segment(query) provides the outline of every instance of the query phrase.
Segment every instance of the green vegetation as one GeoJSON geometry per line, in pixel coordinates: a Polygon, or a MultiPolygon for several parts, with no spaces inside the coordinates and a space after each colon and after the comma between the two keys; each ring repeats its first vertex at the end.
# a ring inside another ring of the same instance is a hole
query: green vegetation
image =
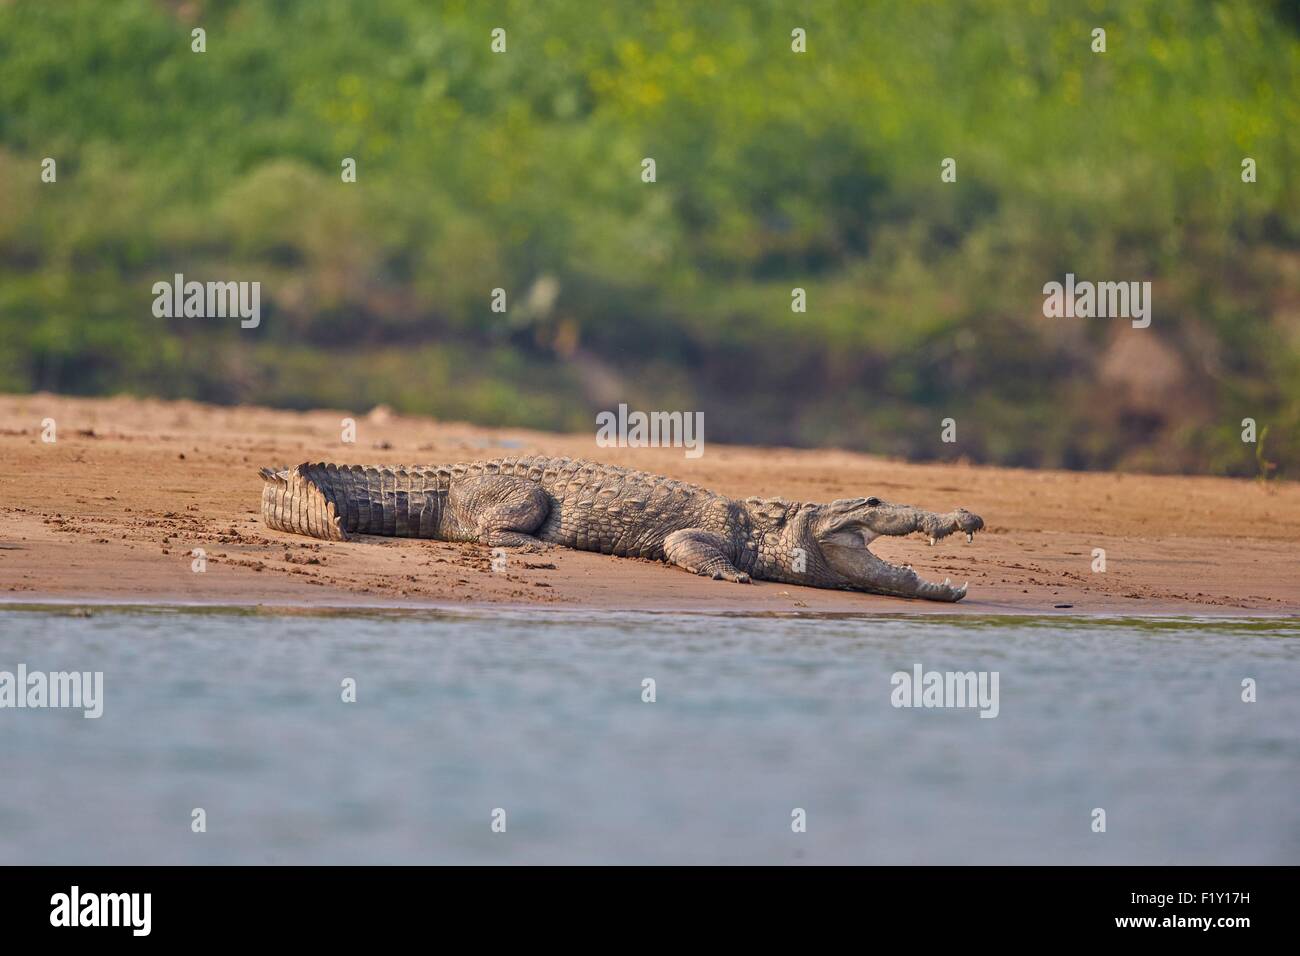
{"type": "Polygon", "coordinates": [[[1269,460],[1292,477],[1300,460],[1300,22],[1284,3],[1171,0],[948,2],[701,2],[202,0],[0,1],[0,390],[138,394],[364,410],[374,404],[484,422],[592,430],[595,411],[615,404],[704,410],[709,440],[841,445],[883,453],[1032,465],[1257,474],[1256,450],[1239,439],[1243,416],[1270,427],[1269,460]],[[1069,272],[1094,280],[1153,281],[1153,326],[1134,330],[1122,319],[1044,319],[1042,285],[1069,272]],[[154,318],[151,285],[180,271],[189,279],[260,280],[264,319],[254,331],[231,320],[154,318]],[[791,28],[807,30],[808,53],[790,52],[791,28]],[[492,28],[506,28],[508,53],[490,52],[492,28]],[[956,418],[958,444],[939,441],[944,417],[956,418]],[[57,159],[57,183],[40,182],[42,158],[57,159]],[[942,158],[957,159],[957,183],[940,182],[942,158]],[[807,289],[807,313],[791,312],[791,288],[807,289]],[[193,27],[207,30],[207,53],[190,52],[193,27]],[[1242,157],[1258,162],[1258,182],[1241,182],[1242,157]],[[341,182],[342,158],[356,158],[358,182],[341,182]],[[657,183],[641,182],[642,157],[656,159],[657,183]],[[1107,52],[1091,52],[1091,30],[1107,29],[1107,52]],[[494,287],[508,292],[508,312],[490,311],[494,287]]]}

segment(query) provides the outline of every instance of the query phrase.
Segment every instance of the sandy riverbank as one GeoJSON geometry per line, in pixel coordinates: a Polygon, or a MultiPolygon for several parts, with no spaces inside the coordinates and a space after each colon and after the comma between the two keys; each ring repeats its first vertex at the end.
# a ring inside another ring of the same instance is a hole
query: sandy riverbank
{"type": "Polygon", "coordinates": [[[486,428],[383,414],[358,415],[356,444],[340,441],[342,411],[298,412],[121,398],[87,400],[42,394],[0,397],[0,601],[87,600],[297,605],[416,604],[502,604],[662,610],[1135,614],[1300,614],[1300,485],[1225,479],[1041,472],[958,465],[917,465],[849,453],[708,445],[703,458],[687,460],[679,449],[597,449],[593,437],[486,428]],[[747,586],[699,579],[665,565],[560,549],[511,556],[506,572],[492,572],[488,549],[463,544],[374,538],[342,544],[271,532],[258,519],[261,465],[283,466],[306,460],[431,463],[535,453],[593,458],[664,473],[737,497],[755,494],[818,501],[869,494],[945,512],[958,504],[983,515],[989,528],[969,546],[954,536],[932,549],[920,538],[879,540],[872,548],[887,559],[912,563],[925,577],[971,582],[969,598],[955,606],[763,583],[747,586]],[[1106,573],[1092,572],[1093,548],[1106,549],[1106,573]],[[42,442],[42,420],[54,419],[57,441],[42,442]],[[206,571],[191,571],[195,547],[206,552],[206,571]]]}

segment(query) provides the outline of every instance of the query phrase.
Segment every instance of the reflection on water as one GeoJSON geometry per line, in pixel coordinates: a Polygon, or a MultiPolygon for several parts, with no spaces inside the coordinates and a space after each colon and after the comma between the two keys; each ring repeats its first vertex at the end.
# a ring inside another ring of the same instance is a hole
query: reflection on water
{"type": "Polygon", "coordinates": [[[0,710],[0,863],[379,862],[1300,863],[1300,621],[1187,621],[760,616],[577,612],[297,614],[98,607],[89,618],[65,609],[0,610],[0,669],[104,671],[104,714],[96,721],[69,710],[0,710]],[[927,670],[999,672],[999,716],[982,720],[976,710],[900,709],[890,705],[892,673],[927,670]],[[1244,678],[1258,682],[1258,703],[1241,702],[1244,678]],[[806,810],[807,833],[791,832],[792,809],[806,810]],[[356,679],[357,703],[341,702],[343,679],[356,679]],[[1092,810],[1106,809],[1106,833],[1091,832],[1092,810]],[[206,812],[207,833],[190,832],[195,807],[206,812]],[[506,833],[491,832],[493,809],[506,810],[506,833]],[[641,700],[647,677],[655,681],[655,703],[641,700]]]}

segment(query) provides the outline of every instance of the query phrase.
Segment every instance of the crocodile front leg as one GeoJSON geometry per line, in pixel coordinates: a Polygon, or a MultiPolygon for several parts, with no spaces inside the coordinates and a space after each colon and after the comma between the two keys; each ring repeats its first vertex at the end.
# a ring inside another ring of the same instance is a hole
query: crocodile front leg
{"type": "Polygon", "coordinates": [[[728,555],[729,543],[720,535],[699,529],[682,529],[668,535],[664,543],[665,558],[668,562],[696,574],[711,577],[716,580],[726,580],[738,583],[750,583],[750,576],[736,568],[728,555]]]}

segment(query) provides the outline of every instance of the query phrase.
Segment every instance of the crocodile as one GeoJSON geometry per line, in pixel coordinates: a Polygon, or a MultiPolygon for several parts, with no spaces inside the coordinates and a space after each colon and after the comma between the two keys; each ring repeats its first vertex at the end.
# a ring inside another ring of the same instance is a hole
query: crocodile
{"type": "Polygon", "coordinates": [[[985,523],[979,516],[960,508],[943,515],[873,497],[841,499],[825,504],[789,502],[779,498],[730,498],[682,481],[621,467],[574,458],[518,457],[436,466],[361,466],[318,462],[280,470],[263,468],[262,516],[271,529],[338,541],[364,534],[474,542],[496,548],[542,550],[553,545],[607,554],[663,561],[700,575],[738,583],[759,580],[949,602],[965,598],[968,587],[925,580],[909,566],[896,565],[875,556],[868,547],[876,537],[923,533],[931,544],[953,533],[965,533],[968,544],[985,523]]]}

